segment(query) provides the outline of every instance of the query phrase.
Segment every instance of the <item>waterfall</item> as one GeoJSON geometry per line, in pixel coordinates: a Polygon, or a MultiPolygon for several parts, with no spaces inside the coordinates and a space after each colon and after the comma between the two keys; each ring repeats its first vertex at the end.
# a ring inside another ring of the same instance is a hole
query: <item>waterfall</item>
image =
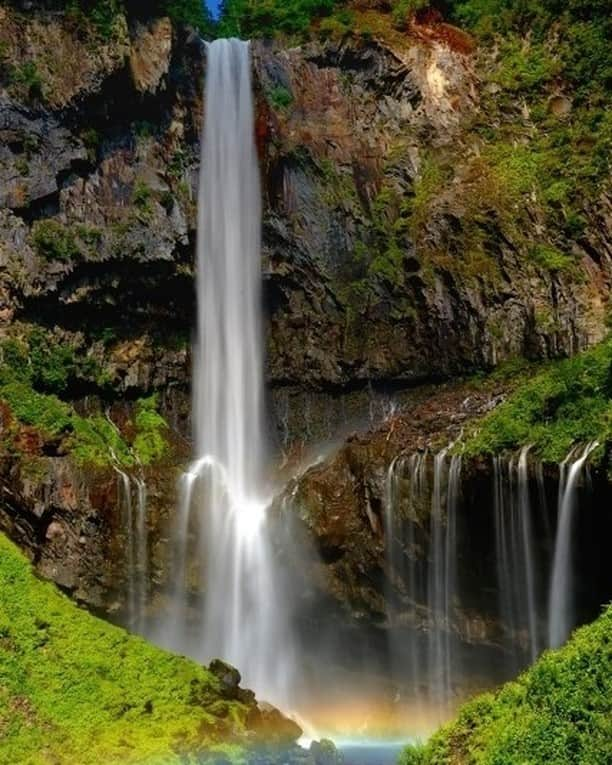
{"type": "Polygon", "coordinates": [[[119,483],[118,494],[120,502],[122,523],[125,539],[125,562],[127,589],[127,624],[131,630],[141,633],[145,631],[145,617],[147,597],[148,561],[147,527],[146,523],[147,503],[146,485],[143,478],[131,476],[119,468],[115,468],[119,483]]]}
{"type": "Polygon", "coordinates": [[[533,544],[533,509],[530,495],[528,454],[531,447],[523,447],[517,460],[513,459],[506,463],[499,457],[493,459],[494,477],[494,507],[496,563],[501,621],[513,640],[524,635],[523,642],[528,649],[531,661],[535,660],[540,650],[537,621],[535,566],[533,544]]]}
{"type": "Polygon", "coordinates": [[[387,565],[396,589],[402,592],[402,606],[407,606],[412,631],[407,640],[403,637],[394,638],[397,628],[390,596],[388,606],[392,639],[391,653],[395,655],[394,671],[407,674],[415,698],[425,700],[445,714],[454,694],[453,679],[458,668],[458,660],[453,651],[453,611],[458,592],[457,555],[457,526],[461,473],[461,458],[455,454],[448,458],[449,447],[434,455],[418,454],[399,457],[390,464],[386,479],[385,504],[387,565]],[[425,561],[419,561],[417,534],[420,511],[428,509],[429,521],[428,551],[425,561]],[[434,480],[427,481],[427,470],[431,467],[434,480]],[[424,605],[425,615],[420,615],[424,605]]]}
{"type": "Polygon", "coordinates": [[[292,670],[281,577],[274,568],[266,511],[270,499],[265,477],[264,397],[260,255],[260,187],[255,138],[249,43],[233,40],[218,40],[208,45],[205,116],[199,195],[197,254],[197,293],[198,317],[193,376],[193,423],[195,459],[181,479],[179,507],[174,530],[174,614],[164,639],[175,650],[184,650],[204,661],[219,657],[239,667],[247,685],[277,705],[285,705],[292,670]],[[204,593],[201,603],[196,593],[204,593]]]}
{"type": "Polygon", "coordinates": [[[585,466],[590,455],[599,444],[595,442],[587,445],[573,462],[571,462],[577,451],[572,450],[560,468],[558,512],[555,548],[550,587],[549,608],[549,647],[556,648],[563,644],[569,635],[575,622],[574,609],[574,595],[572,541],[579,486],[585,466]]]}
{"type": "Polygon", "coordinates": [[[433,486],[430,525],[430,547],[428,585],[428,606],[432,615],[433,629],[429,629],[428,650],[428,670],[433,698],[441,705],[448,704],[452,696],[452,681],[454,668],[452,660],[452,609],[456,593],[457,559],[456,531],[457,523],[457,503],[459,494],[461,458],[454,454],[447,463],[448,448],[434,456],[433,486]]]}

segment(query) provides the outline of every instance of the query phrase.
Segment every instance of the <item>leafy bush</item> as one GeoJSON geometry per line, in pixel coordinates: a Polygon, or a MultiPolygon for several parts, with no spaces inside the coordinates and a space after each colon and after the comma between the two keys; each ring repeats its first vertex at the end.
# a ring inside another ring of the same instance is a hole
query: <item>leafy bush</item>
{"type": "Polygon", "coordinates": [[[496,33],[512,37],[516,50],[522,46],[528,51],[533,43],[535,55],[530,56],[531,63],[526,65],[527,81],[533,83],[534,72],[529,73],[530,67],[541,68],[537,53],[541,55],[542,62],[550,61],[550,54],[544,52],[542,45],[554,29],[556,54],[560,73],[576,87],[579,98],[593,95],[593,91],[608,97],[612,78],[612,51],[609,42],[612,36],[612,18],[607,0],[596,0],[590,3],[583,0],[570,0],[566,3],[559,0],[461,0],[450,4],[456,19],[471,28],[478,34],[486,37],[496,33]]]}
{"type": "Polygon", "coordinates": [[[268,96],[269,100],[272,104],[272,105],[278,109],[286,109],[293,103],[293,96],[289,90],[282,86],[278,86],[269,91],[268,96]]]}
{"type": "Polygon", "coordinates": [[[33,61],[26,61],[18,65],[10,67],[9,72],[9,83],[19,92],[23,92],[26,97],[32,99],[38,99],[42,97],[42,81],[35,62],[33,61]]]}
{"type": "Polygon", "coordinates": [[[198,29],[202,32],[208,31],[211,26],[211,19],[206,7],[206,3],[201,0],[161,0],[160,5],[160,12],[169,16],[172,21],[176,24],[184,24],[198,29]]]}
{"type": "Polygon", "coordinates": [[[429,0],[392,0],[391,8],[392,7],[393,22],[398,28],[402,28],[406,25],[410,18],[417,11],[429,5],[429,0]]]}
{"type": "Polygon", "coordinates": [[[115,34],[119,17],[125,12],[123,0],[70,0],[66,5],[66,12],[75,24],[82,25],[89,23],[103,40],[110,40],[115,34]]]}
{"type": "Polygon", "coordinates": [[[55,219],[49,218],[35,221],[32,231],[32,238],[34,246],[39,255],[47,260],[69,261],[79,256],[79,251],[74,234],[67,226],[55,219]]]}
{"type": "Polygon", "coordinates": [[[37,578],[21,552],[0,534],[0,743],[0,762],[7,763],[78,765],[161,763],[173,764],[235,760],[245,753],[238,743],[231,745],[221,743],[225,730],[237,735],[245,729],[248,709],[239,702],[224,700],[217,677],[193,661],[172,655],[90,615],[57,591],[56,587],[37,578]]]}
{"type": "Polygon", "coordinates": [[[612,652],[609,647],[612,631],[612,606],[608,608],[597,621],[577,631],[566,646],[556,651],[548,651],[516,681],[508,684],[495,694],[484,694],[463,707],[455,721],[444,727],[423,747],[408,747],[399,758],[400,765],[442,765],[447,762],[462,765],[523,765],[527,763],[549,763],[553,765],[604,765],[612,761],[612,738],[609,733],[612,716],[612,652]]]}

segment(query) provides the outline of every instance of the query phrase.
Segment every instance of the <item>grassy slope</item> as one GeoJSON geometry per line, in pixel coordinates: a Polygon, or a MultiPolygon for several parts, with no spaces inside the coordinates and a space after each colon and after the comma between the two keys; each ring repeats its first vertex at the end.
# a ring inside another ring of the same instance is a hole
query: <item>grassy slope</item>
{"type": "Polygon", "coordinates": [[[612,441],[612,338],[597,346],[570,359],[548,364],[535,374],[529,368],[521,375],[516,389],[508,399],[479,422],[460,447],[468,455],[494,453],[531,444],[535,453],[546,461],[560,462],[575,444],[599,441],[601,456],[612,441]]]}
{"type": "Polygon", "coordinates": [[[423,747],[407,747],[400,759],[400,765],[604,765],[612,761],[612,606],[594,623],[578,630],[568,644],[560,650],[548,652],[516,681],[506,685],[498,693],[479,696],[463,708],[456,720],[443,728],[423,747]]]}
{"type": "Polygon", "coordinates": [[[219,740],[244,731],[247,708],[238,702],[222,700],[217,679],[208,670],[187,659],[166,653],[78,608],[51,585],[37,580],[26,559],[0,534],[0,763],[106,764],[191,762],[190,758],[180,759],[179,752],[209,751],[207,747],[238,757],[240,747],[219,745],[219,740]]]}

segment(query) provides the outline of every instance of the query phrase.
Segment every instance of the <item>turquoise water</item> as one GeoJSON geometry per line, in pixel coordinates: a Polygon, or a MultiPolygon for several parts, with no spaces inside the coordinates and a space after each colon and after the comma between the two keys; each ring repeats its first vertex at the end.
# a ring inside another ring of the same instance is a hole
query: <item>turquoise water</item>
{"type": "Polygon", "coordinates": [[[338,749],[342,752],[344,759],[344,765],[394,765],[404,745],[397,743],[385,743],[370,742],[361,744],[339,744],[338,749]]]}

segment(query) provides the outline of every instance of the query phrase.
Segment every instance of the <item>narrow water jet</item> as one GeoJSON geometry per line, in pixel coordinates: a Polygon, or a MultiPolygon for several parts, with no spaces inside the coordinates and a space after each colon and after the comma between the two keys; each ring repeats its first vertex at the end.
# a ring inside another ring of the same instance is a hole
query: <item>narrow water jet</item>
{"type": "Polygon", "coordinates": [[[578,491],[589,456],[599,446],[596,441],[585,446],[575,461],[571,462],[576,452],[572,451],[561,465],[560,472],[557,527],[554,557],[550,583],[548,643],[550,648],[557,648],[565,642],[575,624],[574,601],[573,531],[578,501],[578,491]]]}
{"type": "Polygon", "coordinates": [[[140,633],[146,632],[145,618],[148,592],[148,544],[146,515],[147,517],[147,492],[144,478],[132,476],[116,467],[115,468],[118,478],[118,491],[125,542],[125,564],[127,592],[126,602],[127,624],[132,631],[140,633]]]}

